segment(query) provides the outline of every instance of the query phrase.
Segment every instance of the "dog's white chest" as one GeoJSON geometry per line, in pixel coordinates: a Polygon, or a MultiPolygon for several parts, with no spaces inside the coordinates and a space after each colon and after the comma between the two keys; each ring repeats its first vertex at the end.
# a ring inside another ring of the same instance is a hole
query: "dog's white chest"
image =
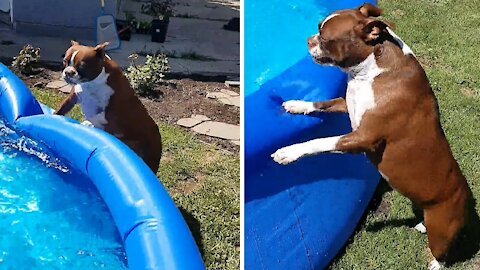
{"type": "Polygon", "coordinates": [[[347,87],[346,98],[347,107],[351,123],[352,129],[356,130],[360,124],[360,123],[365,112],[375,107],[375,100],[373,88],[373,82],[375,77],[382,73],[382,69],[378,67],[373,54],[371,54],[368,58],[358,65],[349,69],[349,78],[347,87]]]}
{"type": "Polygon", "coordinates": [[[113,89],[106,83],[108,76],[105,72],[102,72],[96,79],[90,82],[75,85],[75,92],[77,96],[80,105],[85,118],[94,126],[102,129],[107,123],[105,116],[105,111],[108,105],[110,98],[113,93],[113,89]]]}

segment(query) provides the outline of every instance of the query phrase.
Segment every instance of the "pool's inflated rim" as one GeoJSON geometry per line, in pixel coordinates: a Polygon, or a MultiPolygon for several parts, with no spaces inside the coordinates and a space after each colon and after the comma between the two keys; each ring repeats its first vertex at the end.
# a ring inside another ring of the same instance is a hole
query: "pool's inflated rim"
{"type": "Polygon", "coordinates": [[[124,243],[130,269],[193,269],[204,269],[200,254],[191,234],[180,212],[156,177],[142,160],[132,151],[117,139],[103,131],[83,126],[68,118],[44,113],[41,105],[37,102],[23,82],[4,65],[0,63],[0,114],[10,126],[36,141],[41,141],[50,148],[60,157],[65,159],[90,178],[97,188],[111,213],[124,243]]]}

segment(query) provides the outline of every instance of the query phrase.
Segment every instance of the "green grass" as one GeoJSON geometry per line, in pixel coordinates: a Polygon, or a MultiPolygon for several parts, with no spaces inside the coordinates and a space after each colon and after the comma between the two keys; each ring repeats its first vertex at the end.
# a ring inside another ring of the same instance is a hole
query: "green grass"
{"type": "MultiPolygon", "coordinates": [[[[180,128],[161,123],[159,123],[163,144],[163,154],[159,171],[157,175],[181,211],[188,224],[201,251],[207,269],[240,269],[240,253],[239,249],[240,237],[240,192],[239,157],[218,150],[211,146],[199,142],[194,135],[180,128]]],[[[65,96],[49,91],[34,89],[32,91],[39,101],[55,108],[65,96]]],[[[77,120],[82,120],[81,113],[77,105],[69,116],[77,120]]]]}
{"type": "MultiPolygon", "coordinates": [[[[459,163],[477,201],[477,209],[480,209],[480,69],[479,61],[480,51],[480,1],[454,0],[424,0],[418,1],[396,0],[380,0],[379,5],[385,12],[384,18],[396,24],[396,32],[413,50],[425,69],[437,97],[441,113],[441,121],[455,156],[459,163]]],[[[333,269],[426,269],[426,265],[429,260],[427,249],[427,237],[401,224],[406,220],[414,218],[411,203],[397,192],[391,191],[384,194],[382,204],[388,206],[389,210],[383,214],[371,209],[360,229],[353,237],[352,241],[329,268],[333,269]],[[397,225],[386,226],[393,223],[397,225]]],[[[450,269],[480,269],[480,254],[470,260],[454,264],[450,269]]]]}

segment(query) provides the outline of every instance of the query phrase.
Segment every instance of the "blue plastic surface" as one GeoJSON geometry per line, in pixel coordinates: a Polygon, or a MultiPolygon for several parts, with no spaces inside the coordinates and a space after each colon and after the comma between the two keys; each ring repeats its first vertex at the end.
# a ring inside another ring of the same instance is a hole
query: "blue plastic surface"
{"type": "MultiPolygon", "coordinates": [[[[305,57],[279,74],[261,85],[258,90],[245,98],[245,212],[245,269],[323,269],[329,264],[351,235],[364,212],[378,184],[380,177],[373,165],[362,155],[322,154],[306,158],[286,166],[279,165],[273,162],[270,155],[279,148],[316,138],[345,134],[351,131],[348,115],[332,114],[320,114],[309,116],[287,114],[280,106],[283,101],[294,99],[310,101],[328,100],[345,94],[346,84],[346,75],[336,68],[322,67],[314,63],[307,54],[306,44],[297,50],[305,50],[305,57]]],[[[360,6],[364,1],[349,0],[351,1],[335,1],[335,8],[354,8],[360,6]]],[[[245,51],[248,63],[248,57],[263,57],[253,51],[245,51]]],[[[289,41],[289,33],[285,31],[283,41],[289,41]]],[[[259,13],[256,23],[266,18],[259,13]]],[[[246,28],[256,26],[246,21],[246,28]]],[[[272,44],[258,44],[256,46],[272,46],[272,44]]],[[[282,46],[279,41],[275,40],[276,46],[282,46]]],[[[249,78],[247,65],[245,77],[249,78]]],[[[245,85],[254,85],[247,81],[245,85]]],[[[253,43],[256,38],[250,37],[253,43]]]]}
{"type": "Polygon", "coordinates": [[[205,269],[200,254],[191,234],[180,212],[158,180],[145,163],[130,149],[114,137],[100,130],[83,126],[69,118],[47,114],[50,110],[37,102],[23,83],[1,63],[0,66],[0,114],[10,126],[36,141],[41,141],[60,157],[68,160],[71,164],[90,178],[97,188],[113,216],[127,253],[129,269],[169,269],[176,270],[205,269]]]}

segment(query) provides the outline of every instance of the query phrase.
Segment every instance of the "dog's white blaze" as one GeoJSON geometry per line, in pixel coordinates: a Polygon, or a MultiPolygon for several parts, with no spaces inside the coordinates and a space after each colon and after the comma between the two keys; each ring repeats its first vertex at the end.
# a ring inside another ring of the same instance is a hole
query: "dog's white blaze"
{"type": "Polygon", "coordinates": [[[78,98],[78,102],[81,106],[82,111],[86,119],[90,122],[96,127],[102,129],[108,123],[105,117],[105,110],[108,105],[110,97],[113,93],[113,89],[107,84],[107,81],[109,74],[105,72],[105,68],[94,80],[87,82],[75,85],[75,92],[78,98]]]}
{"type": "Polygon", "coordinates": [[[408,54],[415,56],[413,52],[410,47],[401,40],[400,37],[395,34],[391,29],[387,27],[387,30],[390,34],[397,42],[400,46],[405,56],[406,55],[410,55],[408,54]]]}
{"type": "Polygon", "coordinates": [[[349,75],[346,97],[347,108],[351,122],[352,129],[356,130],[360,124],[360,123],[365,112],[375,107],[375,101],[373,88],[372,86],[374,78],[384,71],[377,65],[374,54],[372,53],[362,62],[356,66],[351,67],[346,70],[349,75]]]}
{"type": "Polygon", "coordinates": [[[312,155],[325,152],[340,152],[336,150],[336,146],[338,142],[343,136],[335,136],[333,137],[321,138],[281,148],[271,155],[275,162],[285,165],[297,160],[303,156],[312,155]]]}
{"type": "Polygon", "coordinates": [[[330,15],[325,18],[322,23],[320,27],[320,29],[322,29],[326,22],[331,19],[339,15],[340,14],[336,14],[334,13],[330,15]]]}
{"type": "Polygon", "coordinates": [[[76,56],[79,52],[78,50],[76,51],[72,54],[72,56],[70,62],[70,66],[74,66],[74,60],[76,56]]]}
{"type": "Polygon", "coordinates": [[[308,114],[315,111],[314,103],[300,100],[291,100],[284,102],[282,105],[286,111],[290,113],[303,114],[308,114]]]}

